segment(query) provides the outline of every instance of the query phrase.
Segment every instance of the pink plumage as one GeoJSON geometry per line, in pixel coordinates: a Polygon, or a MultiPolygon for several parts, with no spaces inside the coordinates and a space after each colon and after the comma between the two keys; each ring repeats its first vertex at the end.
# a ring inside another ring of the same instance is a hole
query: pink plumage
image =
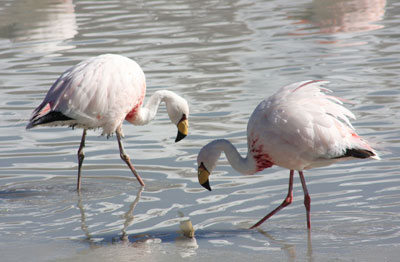
{"type": "Polygon", "coordinates": [[[69,69],[61,75],[48,92],[44,100],[35,110],[32,115],[30,124],[34,124],[37,117],[45,115],[48,111],[59,112],[71,119],[67,120],[53,121],[43,124],[52,126],[63,124],[89,129],[94,128],[103,128],[103,134],[109,135],[115,132],[117,128],[123,121],[129,112],[141,106],[146,92],[146,87],[145,76],[139,65],[134,61],[126,57],[110,54],[106,54],[86,60],[69,69]]]}
{"type": "Polygon", "coordinates": [[[249,119],[247,131],[249,145],[251,150],[259,149],[259,154],[268,155],[270,161],[276,165],[289,169],[298,170],[304,170],[316,167],[329,165],[335,162],[354,156],[346,155],[346,150],[353,149],[371,151],[370,157],[377,158],[377,154],[364,140],[357,135],[348,118],[355,119],[354,114],[344,107],[339,99],[327,94],[328,89],[322,89],[321,85],[328,83],[327,81],[305,81],[286,86],[258,105],[249,119]]]}
{"type": "Polygon", "coordinates": [[[78,176],[77,189],[80,189],[81,168],[84,157],[83,149],[85,145],[86,129],[102,128],[103,134],[110,135],[116,132],[121,157],[137,178],[140,184],[144,187],[144,183],[132,165],[129,157],[124,150],[121,139],[123,135],[122,126],[124,119],[135,125],[144,125],[154,119],[160,103],[164,102],[167,108],[167,112],[172,123],[178,127],[178,133],[175,142],[180,141],[188,134],[188,124],[189,108],[186,100],[171,91],[165,90],[159,90],[150,97],[146,105],[142,106],[146,91],[146,79],[141,67],[134,61],[126,57],[113,54],[104,54],[81,62],[64,72],[51,87],[43,101],[33,112],[30,120],[26,128],[29,129],[39,125],[50,126],[65,125],[84,129],[78,153],[78,176]]]}
{"type": "Polygon", "coordinates": [[[355,115],[342,105],[341,99],[330,95],[331,91],[322,87],[327,81],[310,80],[292,84],[281,88],[274,94],[260,103],[255,109],[248,122],[247,131],[248,153],[246,158],[241,157],[237,150],[228,140],[222,139],[211,141],[200,150],[197,160],[198,164],[198,175],[200,184],[211,191],[208,178],[214,168],[221,153],[223,151],[232,167],[242,174],[253,174],[275,165],[290,169],[289,189],[288,194],[283,203],[258,222],[252,228],[257,227],[274,214],[292,202],[293,174],[296,169],[299,173],[305,195],[305,202],[307,213],[307,224],[310,229],[310,199],[303,174],[303,170],[329,165],[341,161],[358,158],[368,158],[379,159],[378,155],[366,141],[357,135],[349,119],[355,119],[355,115]]]}

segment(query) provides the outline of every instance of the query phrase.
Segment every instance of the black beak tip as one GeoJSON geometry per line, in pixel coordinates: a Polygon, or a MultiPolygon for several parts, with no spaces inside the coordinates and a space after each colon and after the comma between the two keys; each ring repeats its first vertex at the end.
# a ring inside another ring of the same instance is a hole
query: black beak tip
{"type": "Polygon", "coordinates": [[[212,191],[209,183],[209,181],[208,179],[205,183],[201,184],[203,187],[210,191],[212,191]]]}
{"type": "Polygon", "coordinates": [[[176,136],[175,142],[179,142],[181,140],[186,137],[186,135],[178,131],[177,138],[176,136]]]}

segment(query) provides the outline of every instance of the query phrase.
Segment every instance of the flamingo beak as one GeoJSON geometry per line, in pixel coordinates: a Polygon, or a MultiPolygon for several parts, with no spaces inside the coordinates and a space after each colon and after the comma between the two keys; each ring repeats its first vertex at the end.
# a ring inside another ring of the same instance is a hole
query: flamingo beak
{"type": "Polygon", "coordinates": [[[188,128],[189,124],[187,119],[186,116],[187,115],[183,115],[177,126],[178,127],[178,131],[177,136],[175,140],[175,142],[178,142],[184,138],[188,135],[188,128]]]}
{"type": "Polygon", "coordinates": [[[209,178],[210,173],[206,168],[202,162],[198,168],[198,179],[200,184],[205,188],[210,191],[211,191],[211,187],[210,186],[208,176],[209,178]]]}

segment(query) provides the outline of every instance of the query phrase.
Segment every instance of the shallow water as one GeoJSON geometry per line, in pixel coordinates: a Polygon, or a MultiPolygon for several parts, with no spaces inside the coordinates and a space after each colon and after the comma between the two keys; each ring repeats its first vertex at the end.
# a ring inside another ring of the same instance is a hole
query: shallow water
{"type": "Polygon", "coordinates": [[[400,253],[400,173],[398,168],[400,148],[400,90],[398,86],[400,4],[381,0],[369,1],[215,1],[117,1],[5,0],[0,3],[0,207],[0,251],[3,261],[138,261],[173,261],[178,259],[220,261],[243,261],[251,256],[254,260],[285,261],[396,261],[400,253]],[[380,151],[381,161],[354,161],[305,172],[312,200],[312,231],[307,233],[302,188],[296,176],[294,188],[294,203],[254,230],[246,229],[280,203],[287,193],[288,171],[276,166],[253,176],[240,176],[222,158],[211,178],[213,192],[205,191],[197,182],[195,161],[199,148],[214,138],[229,138],[244,154],[246,150],[245,130],[248,118],[257,103],[283,85],[306,79],[324,79],[331,82],[328,87],[338,95],[352,102],[346,105],[358,118],[352,125],[380,151]],[[184,96],[191,105],[190,136],[178,143],[174,143],[175,127],[170,124],[164,106],[150,125],[139,127],[126,123],[124,144],[146,184],[143,191],[120,158],[115,137],[105,138],[97,130],[88,133],[81,194],[75,191],[77,163],[76,154],[82,131],[65,128],[39,128],[26,131],[25,126],[32,110],[38,105],[53,82],[64,70],[82,60],[103,53],[119,53],[135,59],[146,73],[149,96],[157,89],[170,89],[184,96]],[[180,223],[190,219],[196,231],[194,239],[185,238],[180,230],[180,223]]]}

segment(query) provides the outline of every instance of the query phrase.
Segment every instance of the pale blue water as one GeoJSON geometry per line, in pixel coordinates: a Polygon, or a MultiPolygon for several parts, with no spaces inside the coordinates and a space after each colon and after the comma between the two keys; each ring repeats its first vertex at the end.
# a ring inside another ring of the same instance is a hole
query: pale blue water
{"type": "Polygon", "coordinates": [[[400,254],[400,172],[398,167],[400,151],[400,94],[398,75],[400,66],[399,25],[400,4],[394,1],[229,1],[119,1],[3,0],[0,4],[0,245],[1,261],[237,261],[251,258],[255,261],[397,261],[400,254]],[[253,176],[242,176],[234,171],[223,158],[210,179],[213,186],[213,192],[205,191],[197,182],[196,157],[200,147],[215,138],[229,138],[244,154],[246,150],[246,125],[251,112],[261,99],[270,95],[280,86],[305,79],[324,79],[331,82],[328,87],[337,95],[353,102],[345,105],[358,117],[353,123],[359,133],[368,139],[380,153],[382,161],[357,161],[311,170],[305,173],[312,201],[312,229],[309,235],[306,228],[303,195],[299,179],[295,177],[294,202],[256,230],[246,229],[282,202],[286,195],[289,172],[277,166],[253,176]],[[76,193],[77,151],[82,131],[65,128],[39,128],[26,131],[25,126],[32,111],[40,102],[51,85],[63,71],[85,58],[105,53],[123,54],[136,60],[146,73],[149,96],[157,89],[169,89],[182,95],[189,101],[191,109],[189,136],[175,145],[176,128],[170,124],[163,106],[153,123],[142,127],[124,124],[124,147],[147,185],[143,192],[119,156],[116,138],[103,138],[97,130],[88,133],[81,194],[76,193]],[[185,238],[180,230],[180,221],[190,219],[196,231],[194,239],[185,238]],[[124,241],[119,239],[124,234],[129,238],[124,241]]]}

